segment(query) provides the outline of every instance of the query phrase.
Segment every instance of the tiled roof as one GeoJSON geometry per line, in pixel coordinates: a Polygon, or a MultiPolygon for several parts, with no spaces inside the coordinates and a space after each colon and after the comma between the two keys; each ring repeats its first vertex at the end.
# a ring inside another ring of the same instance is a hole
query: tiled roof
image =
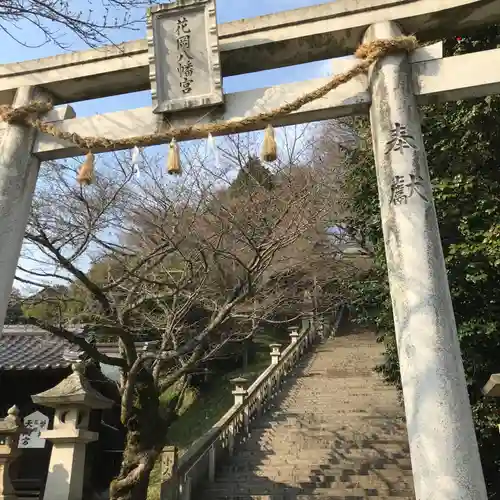
{"type": "MultiPolygon", "coordinates": [[[[63,339],[57,337],[42,329],[26,325],[5,325],[0,336],[0,370],[38,370],[67,368],[78,359],[80,351],[78,347],[63,339]]],[[[113,343],[97,343],[96,346],[100,351],[109,356],[118,356],[118,346],[113,343]]],[[[136,349],[143,350],[149,343],[152,348],[154,343],[136,342],[136,349]]]]}
{"type": "Polygon", "coordinates": [[[71,361],[68,355],[71,351],[75,351],[74,347],[67,341],[56,337],[45,331],[35,327],[20,325],[5,325],[3,331],[0,335],[0,370],[37,370],[63,368],[71,366],[71,361]]]}

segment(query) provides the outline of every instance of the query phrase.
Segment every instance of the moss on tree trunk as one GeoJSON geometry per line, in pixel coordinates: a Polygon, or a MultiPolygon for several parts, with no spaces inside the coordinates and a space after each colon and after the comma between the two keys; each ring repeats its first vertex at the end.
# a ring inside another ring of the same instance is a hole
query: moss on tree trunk
{"type": "Polygon", "coordinates": [[[152,470],[162,450],[168,426],[160,411],[159,395],[152,376],[147,370],[142,370],[134,387],[134,401],[127,420],[124,424],[127,429],[127,434],[121,468],[118,477],[113,480],[110,487],[110,500],[146,500],[150,476],[152,470]]]}

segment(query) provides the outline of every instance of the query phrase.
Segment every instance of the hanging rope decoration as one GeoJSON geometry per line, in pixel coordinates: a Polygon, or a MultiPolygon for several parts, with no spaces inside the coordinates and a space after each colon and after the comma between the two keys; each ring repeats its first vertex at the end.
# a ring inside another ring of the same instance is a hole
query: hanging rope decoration
{"type": "Polygon", "coordinates": [[[179,147],[175,138],[172,138],[170,143],[167,164],[167,170],[168,174],[173,175],[180,175],[182,172],[181,168],[180,153],[179,147]]]}
{"type": "Polygon", "coordinates": [[[211,133],[209,133],[208,136],[207,141],[207,145],[212,154],[215,161],[215,164],[217,171],[221,168],[219,153],[215,139],[211,133]]]}
{"type": "Polygon", "coordinates": [[[265,131],[261,154],[261,159],[266,162],[273,162],[277,160],[278,156],[277,149],[277,145],[274,128],[271,124],[268,124],[265,131]]]}
{"type": "Polygon", "coordinates": [[[140,176],[139,161],[140,163],[140,151],[138,147],[134,145],[133,151],[132,149],[131,162],[133,167],[137,178],[141,177],[140,176]]]}
{"type": "Polygon", "coordinates": [[[94,175],[94,160],[92,151],[98,150],[123,149],[135,148],[139,144],[144,147],[170,142],[167,170],[171,174],[178,174],[182,172],[177,141],[184,139],[200,139],[207,138],[209,134],[226,135],[243,132],[257,125],[267,124],[262,153],[263,158],[277,158],[277,149],[272,122],[297,111],[305,105],[321,98],[341,85],[362,74],[367,73],[371,65],[388,54],[404,51],[411,52],[419,46],[415,36],[400,36],[392,39],[378,40],[363,44],[357,49],[355,56],[362,61],[346,72],[334,76],[325,84],[279,107],[256,115],[228,121],[169,128],[163,131],[152,134],[115,140],[102,137],[88,137],[58,129],[54,124],[43,121],[40,116],[53,109],[53,103],[34,101],[25,106],[14,108],[8,105],[0,105],[0,119],[8,123],[28,126],[59,139],[71,142],[80,149],[88,152],[85,160],[79,170],[77,180],[86,185],[92,182],[94,175]]]}
{"type": "Polygon", "coordinates": [[[77,180],[80,185],[89,185],[93,183],[94,179],[94,157],[93,153],[89,151],[86,156],[84,161],[80,167],[77,174],[77,180]]]}

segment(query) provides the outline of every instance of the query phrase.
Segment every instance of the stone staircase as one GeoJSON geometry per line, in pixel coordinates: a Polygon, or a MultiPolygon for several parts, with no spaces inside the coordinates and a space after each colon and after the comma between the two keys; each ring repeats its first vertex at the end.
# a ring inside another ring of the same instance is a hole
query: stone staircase
{"type": "Polygon", "coordinates": [[[272,409],[254,423],[250,436],[236,450],[228,465],[219,468],[214,482],[206,482],[195,497],[210,500],[290,500],[321,499],[325,500],[390,499],[414,499],[410,461],[403,412],[398,402],[395,389],[385,384],[373,370],[382,353],[382,346],[376,343],[375,334],[350,326],[340,330],[338,336],[321,343],[309,354],[303,357],[283,386],[283,390],[273,401],[272,409]]]}

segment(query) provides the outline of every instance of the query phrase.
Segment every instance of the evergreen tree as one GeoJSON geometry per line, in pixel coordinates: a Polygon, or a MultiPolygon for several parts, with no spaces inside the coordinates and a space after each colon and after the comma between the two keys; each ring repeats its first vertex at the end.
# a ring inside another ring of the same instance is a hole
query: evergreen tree
{"type": "Polygon", "coordinates": [[[241,168],[236,178],[231,185],[230,190],[232,194],[247,192],[260,186],[261,187],[267,190],[273,189],[274,185],[273,175],[271,173],[261,162],[257,157],[250,156],[245,166],[241,168]]]}
{"type": "Polygon", "coordinates": [[[23,312],[21,302],[21,297],[19,292],[13,288],[8,305],[5,319],[4,324],[9,325],[18,324],[22,322],[23,316],[23,312]]]}

